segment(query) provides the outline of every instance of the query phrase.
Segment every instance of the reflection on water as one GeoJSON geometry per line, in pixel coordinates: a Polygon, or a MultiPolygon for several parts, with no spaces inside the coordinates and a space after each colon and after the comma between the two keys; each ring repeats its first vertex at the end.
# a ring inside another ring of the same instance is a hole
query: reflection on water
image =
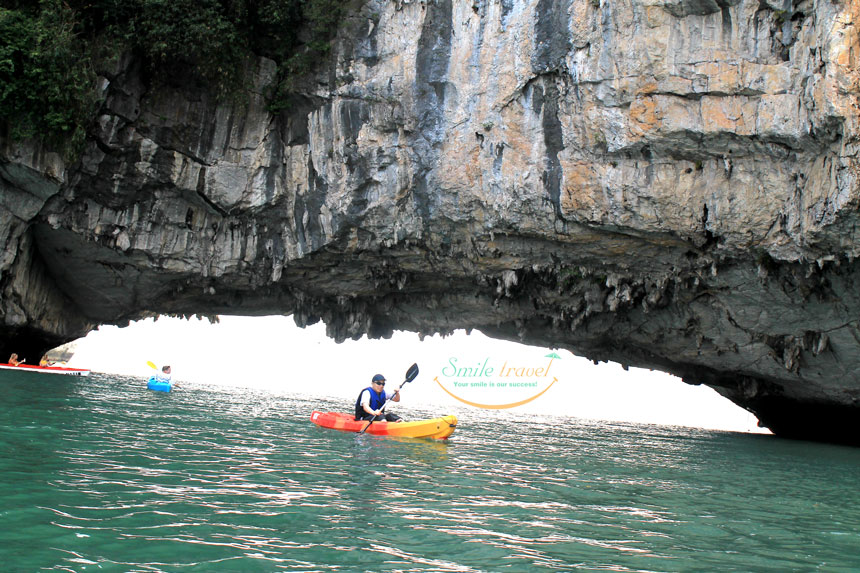
{"type": "MultiPolygon", "coordinates": [[[[14,570],[265,571],[353,570],[394,571],[600,570],[631,571],[859,569],[860,517],[854,509],[860,501],[860,450],[780,440],[772,437],[630,424],[604,424],[559,417],[520,416],[515,413],[460,409],[458,430],[449,442],[348,434],[316,427],[307,420],[311,410],[343,409],[342,403],[284,394],[191,385],[169,394],[149,392],[141,380],[95,375],[89,379],[39,381],[3,377],[6,400],[0,408],[0,489],[3,493],[0,558],[14,570]]],[[[404,407],[402,414],[412,419],[443,414],[404,407]]]]}

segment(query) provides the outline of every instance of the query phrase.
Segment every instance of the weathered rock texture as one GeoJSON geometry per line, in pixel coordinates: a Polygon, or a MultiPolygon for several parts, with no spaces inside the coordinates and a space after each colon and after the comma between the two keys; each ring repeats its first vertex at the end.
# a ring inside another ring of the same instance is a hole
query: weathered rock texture
{"type": "Polygon", "coordinates": [[[2,144],[0,214],[0,348],[32,357],[101,323],[119,323],[153,313],[293,314],[300,326],[323,319],[332,337],[387,336],[394,328],[432,333],[472,327],[494,336],[565,348],[589,358],[664,370],[710,386],[754,413],[780,435],[860,443],[860,268],[858,159],[860,4],[846,0],[425,0],[372,0],[350,18],[335,46],[334,56],[296,97],[290,112],[271,116],[261,95],[276,70],[264,59],[249,71],[248,96],[242,105],[220,106],[191,86],[151,89],[131,61],[105,77],[106,102],[82,160],[67,166],[49,150],[2,144]]]}

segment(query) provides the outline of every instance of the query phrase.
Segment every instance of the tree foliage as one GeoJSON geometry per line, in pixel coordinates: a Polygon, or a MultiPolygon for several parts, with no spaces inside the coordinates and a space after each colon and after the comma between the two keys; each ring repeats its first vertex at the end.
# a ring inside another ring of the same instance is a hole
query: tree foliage
{"type": "Polygon", "coordinates": [[[344,13],[346,2],[337,0],[0,0],[0,121],[13,139],[36,137],[73,145],[84,140],[86,127],[97,111],[97,71],[105,62],[129,51],[142,60],[152,82],[167,82],[190,73],[223,98],[238,91],[245,62],[253,55],[270,57],[279,64],[279,85],[272,86],[273,105],[282,100],[289,78],[308,70],[328,52],[330,41],[344,13]]]}
{"type": "Polygon", "coordinates": [[[92,115],[91,107],[95,100],[95,77],[91,60],[82,44],[76,40],[75,12],[57,0],[42,2],[48,9],[29,9],[11,10],[0,7],[0,121],[7,122],[10,136],[14,139],[45,135],[72,145],[83,140],[85,119],[92,115]]]}

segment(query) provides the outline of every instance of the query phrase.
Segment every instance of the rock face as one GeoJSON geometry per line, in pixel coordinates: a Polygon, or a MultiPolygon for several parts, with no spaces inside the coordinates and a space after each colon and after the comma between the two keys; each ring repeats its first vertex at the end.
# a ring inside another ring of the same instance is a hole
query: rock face
{"type": "Polygon", "coordinates": [[[757,415],[776,434],[860,444],[860,268],[858,158],[860,107],[860,4],[846,0],[423,0],[370,0],[346,22],[329,62],[299,90],[288,112],[272,116],[261,95],[276,71],[266,59],[249,68],[248,94],[242,104],[220,105],[192,86],[151,89],[131,59],[104,78],[105,102],[85,154],[71,165],[41,147],[0,142],[0,349],[34,358],[48,348],[83,335],[99,323],[121,323],[155,313],[293,314],[299,326],[324,320],[332,337],[388,336],[394,328],[431,333],[474,327],[492,336],[567,349],[586,357],[673,372],[692,384],[706,384],[757,415]]]}

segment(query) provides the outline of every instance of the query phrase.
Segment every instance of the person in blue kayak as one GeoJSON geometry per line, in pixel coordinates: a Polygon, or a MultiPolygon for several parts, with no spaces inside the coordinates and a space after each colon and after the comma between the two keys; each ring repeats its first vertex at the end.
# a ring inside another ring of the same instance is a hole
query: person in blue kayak
{"type": "Polygon", "coordinates": [[[367,420],[395,422],[401,421],[401,418],[395,414],[382,412],[382,410],[387,401],[400,402],[399,388],[392,393],[386,392],[384,387],[386,382],[384,376],[380,374],[373,375],[371,386],[362,390],[355,404],[355,420],[367,420]]]}
{"type": "Polygon", "coordinates": [[[155,374],[155,378],[157,382],[171,383],[172,379],[171,368],[169,365],[164,365],[161,370],[162,371],[155,374]]]}

